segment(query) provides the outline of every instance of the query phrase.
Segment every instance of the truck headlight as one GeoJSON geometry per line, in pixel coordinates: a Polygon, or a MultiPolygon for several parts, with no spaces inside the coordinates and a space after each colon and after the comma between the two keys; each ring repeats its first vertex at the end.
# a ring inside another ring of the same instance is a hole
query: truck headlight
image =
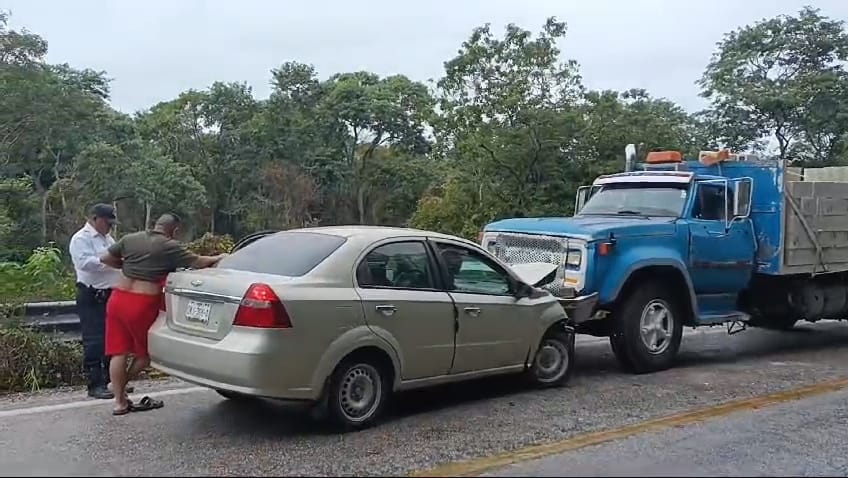
{"type": "Polygon", "coordinates": [[[574,249],[570,249],[567,251],[565,263],[567,268],[580,269],[582,262],[582,251],[574,249]]]}

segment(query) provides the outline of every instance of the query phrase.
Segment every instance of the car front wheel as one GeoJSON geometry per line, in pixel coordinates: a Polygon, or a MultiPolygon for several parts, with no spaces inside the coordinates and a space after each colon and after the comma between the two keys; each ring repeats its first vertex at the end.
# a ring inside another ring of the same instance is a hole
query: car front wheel
{"type": "Polygon", "coordinates": [[[571,376],[574,368],[574,334],[562,331],[547,332],[541,341],[528,373],[528,377],[533,384],[539,387],[550,387],[561,386],[567,383],[571,376]]]}

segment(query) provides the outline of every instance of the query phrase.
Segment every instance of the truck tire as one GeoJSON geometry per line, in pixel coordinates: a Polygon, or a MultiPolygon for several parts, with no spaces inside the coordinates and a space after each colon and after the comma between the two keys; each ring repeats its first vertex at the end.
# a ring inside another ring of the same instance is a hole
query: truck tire
{"type": "Polygon", "coordinates": [[[664,370],[672,366],[678,352],[682,338],[684,310],[679,301],[660,284],[655,282],[649,282],[641,286],[634,287],[620,304],[614,318],[616,324],[614,332],[610,339],[612,349],[622,367],[629,372],[641,374],[664,370]]]}

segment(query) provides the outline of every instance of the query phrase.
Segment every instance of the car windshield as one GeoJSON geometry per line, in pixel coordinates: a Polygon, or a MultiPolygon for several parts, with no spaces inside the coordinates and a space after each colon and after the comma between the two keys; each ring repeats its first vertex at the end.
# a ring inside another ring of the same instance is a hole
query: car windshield
{"type": "Polygon", "coordinates": [[[679,217],[682,213],[687,197],[688,184],[636,183],[617,183],[604,185],[590,198],[579,212],[579,215],[631,215],[673,217],[679,217]]]}
{"type": "Polygon", "coordinates": [[[238,250],[225,258],[218,264],[217,268],[238,270],[295,277],[304,275],[313,269],[343,244],[347,240],[343,237],[327,234],[303,232],[280,232],[259,239],[238,250]]]}

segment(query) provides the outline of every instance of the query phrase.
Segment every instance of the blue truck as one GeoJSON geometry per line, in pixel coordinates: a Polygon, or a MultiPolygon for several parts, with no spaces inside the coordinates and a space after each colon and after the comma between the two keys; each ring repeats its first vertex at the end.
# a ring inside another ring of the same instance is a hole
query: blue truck
{"type": "Polygon", "coordinates": [[[752,327],[790,329],[800,320],[841,319],[848,316],[848,168],[796,168],[784,161],[703,151],[697,159],[684,160],[678,151],[649,153],[643,162],[637,163],[635,145],[626,145],[624,172],[597,177],[592,184],[578,188],[574,217],[509,218],[487,224],[480,236],[481,245],[509,265],[539,261],[559,264],[555,279],[545,286],[565,307],[578,333],[609,338],[614,355],[625,369],[635,373],[648,373],[673,367],[685,327],[724,325],[730,334],[752,327]]]}

